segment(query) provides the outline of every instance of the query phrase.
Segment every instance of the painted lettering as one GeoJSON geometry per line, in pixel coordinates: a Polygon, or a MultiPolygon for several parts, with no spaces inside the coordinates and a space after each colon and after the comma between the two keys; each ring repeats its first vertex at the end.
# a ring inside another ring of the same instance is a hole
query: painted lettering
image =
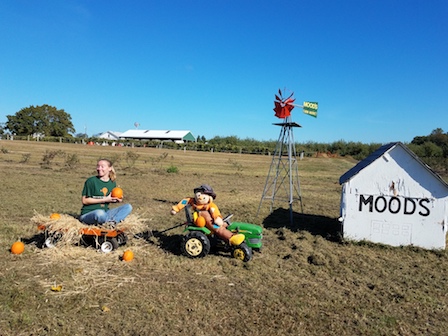
{"type": "Polygon", "coordinates": [[[419,205],[425,210],[427,211],[425,212],[419,211],[419,214],[422,216],[429,216],[430,212],[429,208],[428,208],[422,203],[429,203],[430,201],[430,200],[426,198],[427,199],[422,199],[419,201],[419,205]]]}
{"type": "Polygon", "coordinates": [[[358,210],[363,212],[363,208],[367,208],[369,212],[374,212],[382,213],[386,211],[392,214],[397,214],[402,213],[405,215],[412,215],[416,213],[421,216],[425,217],[430,215],[430,209],[428,205],[431,201],[427,198],[417,200],[412,198],[401,198],[394,196],[391,197],[382,195],[374,197],[372,194],[368,196],[360,194],[359,199],[359,206],[358,210]]]}
{"type": "Polygon", "coordinates": [[[376,211],[381,213],[385,211],[387,207],[387,201],[384,196],[380,196],[376,198],[375,203],[375,209],[376,211]]]}
{"type": "Polygon", "coordinates": [[[304,102],[304,107],[306,107],[310,108],[315,109],[317,110],[318,108],[318,104],[313,102],[304,102]]]}
{"type": "Polygon", "coordinates": [[[390,213],[395,214],[400,212],[401,206],[401,202],[399,198],[394,196],[395,197],[391,197],[388,208],[390,213]],[[393,205],[396,204],[395,207],[395,209],[393,205]]]}
{"type": "Polygon", "coordinates": [[[365,196],[361,194],[360,197],[359,207],[359,211],[363,211],[362,210],[363,203],[365,205],[369,204],[369,212],[372,212],[373,208],[373,197],[372,195],[367,198],[367,199],[363,197],[365,196]]]}
{"type": "Polygon", "coordinates": [[[410,198],[405,198],[404,209],[404,214],[407,215],[411,215],[415,212],[416,208],[416,204],[414,200],[410,198]],[[412,205],[412,207],[410,210],[409,205],[412,205]]]}

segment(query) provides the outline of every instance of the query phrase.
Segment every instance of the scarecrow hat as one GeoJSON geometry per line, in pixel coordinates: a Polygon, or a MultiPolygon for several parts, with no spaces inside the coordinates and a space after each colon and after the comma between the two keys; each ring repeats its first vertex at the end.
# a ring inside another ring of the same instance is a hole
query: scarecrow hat
{"type": "Polygon", "coordinates": [[[210,195],[214,199],[216,199],[216,195],[213,190],[212,187],[206,184],[201,185],[201,186],[194,189],[194,193],[200,192],[204,194],[210,195]]]}

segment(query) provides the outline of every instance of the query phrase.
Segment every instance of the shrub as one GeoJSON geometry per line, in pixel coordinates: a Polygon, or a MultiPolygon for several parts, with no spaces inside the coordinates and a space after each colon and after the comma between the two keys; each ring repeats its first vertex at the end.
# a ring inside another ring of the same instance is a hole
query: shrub
{"type": "Polygon", "coordinates": [[[27,163],[29,160],[31,156],[31,154],[29,153],[25,153],[27,154],[23,154],[20,163],[27,163]]]}
{"type": "Polygon", "coordinates": [[[167,172],[170,173],[178,173],[178,168],[176,166],[172,165],[171,166],[167,168],[167,172]]]}
{"type": "Polygon", "coordinates": [[[62,150],[52,151],[46,150],[46,151],[43,156],[41,166],[42,168],[49,169],[51,166],[52,162],[57,156],[61,156],[65,154],[62,150]]]}
{"type": "Polygon", "coordinates": [[[129,168],[132,168],[135,164],[136,160],[138,159],[140,155],[134,152],[130,151],[128,151],[127,153],[126,151],[126,156],[125,158],[129,168]]]}
{"type": "Polygon", "coordinates": [[[70,168],[74,168],[78,165],[80,161],[78,156],[75,152],[74,154],[67,154],[65,158],[65,165],[70,168]]]}

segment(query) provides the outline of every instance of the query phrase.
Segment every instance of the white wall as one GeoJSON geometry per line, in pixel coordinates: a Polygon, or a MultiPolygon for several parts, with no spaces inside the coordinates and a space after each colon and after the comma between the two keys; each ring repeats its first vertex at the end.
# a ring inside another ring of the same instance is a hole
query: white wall
{"type": "Polygon", "coordinates": [[[426,248],[445,248],[445,244],[447,228],[447,213],[448,189],[423,166],[401,148],[395,148],[369,165],[344,184],[341,202],[341,210],[344,238],[356,240],[365,240],[397,246],[410,244],[426,248]]]}

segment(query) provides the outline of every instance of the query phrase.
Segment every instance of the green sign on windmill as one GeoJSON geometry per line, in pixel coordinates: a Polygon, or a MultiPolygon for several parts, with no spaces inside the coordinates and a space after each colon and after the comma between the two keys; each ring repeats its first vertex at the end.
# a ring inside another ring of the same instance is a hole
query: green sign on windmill
{"type": "Polygon", "coordinates": [[[304,113],[314,117],[317,117],[318,103],[316,102],[304,102],[303,105],[303,111],[304,113]]]}

